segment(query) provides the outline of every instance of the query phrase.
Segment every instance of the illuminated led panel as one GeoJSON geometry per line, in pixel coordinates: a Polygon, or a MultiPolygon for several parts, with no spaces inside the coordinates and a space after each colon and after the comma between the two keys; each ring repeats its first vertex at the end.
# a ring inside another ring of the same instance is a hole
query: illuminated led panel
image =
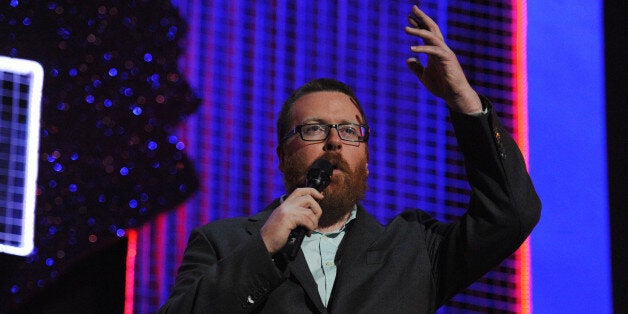
{"type": "MultiPolygon", "coordinates": [[[[451,47],[456,53],[471,83],[479,92],[493,101],[495,109],[505,126],[517,141],[523,153],[527,157],[527,130],[525,94],[525,79],[522,38],[525,34],[525,4],[520,1],[449,1],[447,12],[447,37],[451,47]]],[[[502,312],[530,313],[529,286],[529,267],[528,246],[527,241],[521,249],[462,293],[453,298],[446,308],[462,309],[483,312],[497,311],[502,312]]]]}
{"type": "Polygon", "coordinates": [[[0,252],[24,256],[30,253],[34,246],[34,217],[37,171],[38,162],[37,157],[39,142],[39,127],[43,70],[39,64],[33,61],[4,57],[0,56],[0,234],[0,252]]]}
{"type": "MultiPolygon", "coordinates": [[[[202,182],[199,192],[175,212],[166,214],[138,230],[135,269],[135,295],[129,306],[137,312],[155,312],[168,297],[190,230],[208,221],[252,214],[260,210],[272,199],[284,193],[281,175],[277,168],[275,122],[281,104],[293,89],[313,78],[322,77],[338,78],[353,87],[363,106],[373,132],[368,144],[370,153],[368,191],[363,206],[380,221],[386,222],[404,210],[421,209],[444,221],[453,221],[465,212],[470,194],[461,154],[458,150],[446,105],[427,91],[406,67],[405,61],[411,54],[409,46],[415,42],[403,31],[411,5],[402,1],[282,1],[267,3],[248,1],[196,1],[176,0],[176,5],[187,19],[190,30],[184,59],[180,63],[187,77],[202,99],[203,104],[180,131],[202,182]]],[[[449,43],[457,53],[474,87],[492,100],[498,113],[509,130],[516,131],[514,99],[513,18],[514,9],[511,2],[449,1],[425,0],[420,6],[441,25],[449,43]]],[[[517,277],[519,262],[513,256],[441,309],[443,313],[470,310],[482,312],[517,312],[521,304],[517,277]]]]}

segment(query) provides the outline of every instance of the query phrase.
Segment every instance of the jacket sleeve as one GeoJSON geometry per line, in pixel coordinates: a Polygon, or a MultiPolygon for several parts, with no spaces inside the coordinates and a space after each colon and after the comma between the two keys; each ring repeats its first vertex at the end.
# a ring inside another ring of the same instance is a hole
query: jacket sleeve
{"type": "Polygon", "coordinates": [[[215,224],[210,224],[192,231],[171,295],[164,306],[160,309],[160,313],[242,313],[249,312],[256,308],[284,279],[274,263],[264,244],[260,234],[247,234],[242,227],[228,221],[215,224]]]}
{"type": "Polygon", "coordinates": [[[437,303],[441,304],[479,278],[517,250],[530,233],[540,218],[541,205],[530,178],[522,155],[515,142],[502,125],[487,99],[481,98],[489,113],[474,116],[451,112],[451,118],[460,150],[464,156],[466,172],[472,192],[468,210],[459,220],[452,224],[438,225],[436,232],[443,235],[441,245],[433,252],[437,293],[437,303]]]}

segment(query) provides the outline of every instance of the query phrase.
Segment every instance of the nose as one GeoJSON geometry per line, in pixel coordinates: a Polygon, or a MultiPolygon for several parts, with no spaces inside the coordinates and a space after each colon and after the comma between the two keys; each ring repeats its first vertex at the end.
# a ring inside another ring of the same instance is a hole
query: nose
{"type": "Polygon", "coordinates": [[[331,129],[329,130],[329,134],[325,142],[325,144],[323,148],[325,151],[333,151],[340,150],[342,147],[342,142],[339,136],[337,129],[331,129]]]}

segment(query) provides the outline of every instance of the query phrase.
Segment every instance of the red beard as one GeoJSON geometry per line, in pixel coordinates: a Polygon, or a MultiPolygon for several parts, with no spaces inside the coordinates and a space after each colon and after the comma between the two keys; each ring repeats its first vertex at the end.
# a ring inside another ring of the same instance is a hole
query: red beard
{"type": "MultiPolygon", "coordinates": [[[[319,158],[324,158],[331,162],[335,169],[341,170],[341,173],[332,176],[330,185],[322,192],[325,196],[319,203],[322,209],[322,214],[319,220],[318,227],[323,228],[331,226],[338,222],[350,212],[358,201],[363,199],[367,188],[366,180],[367,176],[366,164],[367,160],[365,159],[360,162],[355,170],[351,170],[347,162],[337,153],[325,153],[319,158]]],[[[307,171],[311,165],[306,165],[302,159],[292,156],[285,159],[284,170],[284,183],[289,193],[291,193],[297,188],[305,186],[305,176],[307,171]]]]}

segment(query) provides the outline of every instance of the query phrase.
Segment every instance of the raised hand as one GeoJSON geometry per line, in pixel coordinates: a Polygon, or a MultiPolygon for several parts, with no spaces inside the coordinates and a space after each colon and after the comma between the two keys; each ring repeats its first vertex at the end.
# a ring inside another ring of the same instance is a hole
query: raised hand
{"type": "Polygon", "coordinates": [[[423,39],[423,44],[411,46],[411,50],[416,53],[424,53],[428,55],[427,65],[421,64],[417,58],[412,57],[408,59],[406,63],[428,90],[434,95],[443,99],[452,110],[470,114],[482,111],[482,105],[478,95],[472,88],[468,82],[454,52],[447,46],[439,27],[433,20],[416,6],[412,6],[412,12],[408,18],[410,25],[405,27],[405,33],[423,39]]]}

